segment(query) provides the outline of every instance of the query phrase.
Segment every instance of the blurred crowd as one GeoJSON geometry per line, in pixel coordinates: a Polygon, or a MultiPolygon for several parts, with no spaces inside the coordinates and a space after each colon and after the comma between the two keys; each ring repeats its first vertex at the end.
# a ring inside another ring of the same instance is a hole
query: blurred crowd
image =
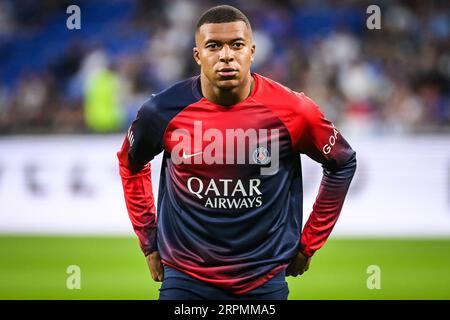
{"type": "MultiPolygon", "coordinates": [[[[220,2],[208,0],[190,1],[185,0],[151,1],[142,0],[90,1],[24,0],[19,2],[3,0],[0,4],[0,134],[37,133],[103,133],[124,131],[134,118],[139,107],[149,96],[175,82],[200,72],[192,59],[193,35],[196,21],[204,10],[220,2]],[[66,26],[66,7],[77,3],[81,10],[81,30],[69,30],[66,26]]],[[[325,115],[347,134],[372,135],[379,134],[450,133],[450,20],[449,1],[375,1],[381,10],[381,30],[371,30],[366,27],[367,7],[374,3],[363,1],[238,0],[226,2],[239,8],[250,17],[257,48],[253,71],[272,78],[297,91],[303,91],[320,105],[325,115]]]]}

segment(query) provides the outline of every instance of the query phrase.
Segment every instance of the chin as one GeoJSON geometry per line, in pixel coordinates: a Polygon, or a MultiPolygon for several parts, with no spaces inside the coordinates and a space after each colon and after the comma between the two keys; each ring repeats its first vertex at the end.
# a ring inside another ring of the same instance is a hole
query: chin
{"type": "Polygon", "coordinates": [[[241,85],[241,81],[237,79],[228,79],[226,80],[218,80],[217,83],[217,87],[222,90],[232,90],[235,88],[240,86],[241,85]]]}

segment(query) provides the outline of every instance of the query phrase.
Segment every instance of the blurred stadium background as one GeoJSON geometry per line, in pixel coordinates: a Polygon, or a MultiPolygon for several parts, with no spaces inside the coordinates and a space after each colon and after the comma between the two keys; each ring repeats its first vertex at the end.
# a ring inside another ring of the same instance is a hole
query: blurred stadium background
{"type": "MultiPolygon", "coordinates": [[[[313,98],[351,143],[359,156],[359,167],[332,238],[314,258],[310,270],[303,277],[289,278],[292,299],[450,299],[450,22],[448,1],[336,1],[330,0],[240,1],[130,1],[0,0],[0,299],[157,299],[159,284],[152,282],[126,213],[115,154],[140,105],[150,95],[181,79],[198,73],[192,57],[194,23],[202,11],[213,5],[227,3],[241,8],[252,21],[257,52],[253,69],[313,98]],[[366,27],[367,7],[376,3],[381,9],[381,30],[370,30],[366,27]],[[81,10],[81,29],[68,30],[66,7],[77,4],[81,10]],[[67,289],[68,268],[73,264],[81,269],[81,289],[67,289]],[[372,266],[380,267],[380,289],[369,289],[372,266]]],[[[305,221],[312,206],[321,176],[321,167],[303,158],[305,221]]],[[[160,159],[154,159],[153,178],[157,185],[160,159]]]]}

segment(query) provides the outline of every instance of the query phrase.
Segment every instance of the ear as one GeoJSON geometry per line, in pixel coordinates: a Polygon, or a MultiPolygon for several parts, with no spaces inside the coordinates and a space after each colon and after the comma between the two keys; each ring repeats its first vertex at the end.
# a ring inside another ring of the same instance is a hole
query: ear
{"type": "Polygon", "coordinates": [[[199,66],[201,66],[200,56],[199,58],[200,53],[197,47],[194,47],[193,50],[193,55],[194,59],[199,66]]]}
{"type": "Polygon", "coordinates": [[[253,42],[251,49],[251,60],[253,63],[255,52],[256,54],[256,46],[253,42]]]}

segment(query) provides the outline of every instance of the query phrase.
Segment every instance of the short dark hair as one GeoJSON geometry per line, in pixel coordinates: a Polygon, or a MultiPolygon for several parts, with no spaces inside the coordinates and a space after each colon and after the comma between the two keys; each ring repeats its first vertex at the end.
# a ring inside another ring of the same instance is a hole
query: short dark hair
{"type": "Polygon", "coordinates": [[[196,26],[196,32],[203,24],[214,23],[223,23],[239,21],[243,21],[250,29],[251,27],[250,22],[246,16],[238,9],[232,6],[228,5],[221,5],[210,8],[206,11],[202,15],[199,19],[196,26]]]}

